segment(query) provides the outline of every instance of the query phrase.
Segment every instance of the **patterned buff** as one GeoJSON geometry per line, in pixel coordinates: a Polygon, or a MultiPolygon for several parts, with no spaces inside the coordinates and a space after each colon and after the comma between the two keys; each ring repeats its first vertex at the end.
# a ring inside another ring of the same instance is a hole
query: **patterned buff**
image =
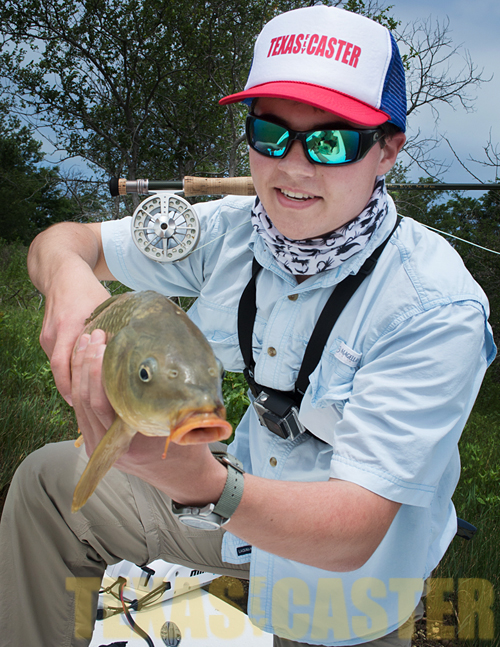
{"type": "Polygon", "coordinates": [[[365,209],[353,220],[334,231],[316,238],[301,240],[292,240],[282,235],[273,224],[258,197],[252,210],[252,225],[262,237],[280,266],[294,275],[312,275],[335,268],[365,247],[382,222],[388,211],[387,196],[384,176],[378,176],[373,193],[365,209]]]}

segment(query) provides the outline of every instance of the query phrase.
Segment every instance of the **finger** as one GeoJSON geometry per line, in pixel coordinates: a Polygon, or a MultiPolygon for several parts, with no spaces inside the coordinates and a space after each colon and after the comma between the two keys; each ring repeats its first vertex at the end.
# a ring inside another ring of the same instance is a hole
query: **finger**
{"type": "MultiPolygon", "coordinates": [[[[101,422],[93,409],[91,397],[91,380],[96,378],[92,377],[90,368],[96,353],[96,345],[91,343],[91,337],[88,335],[82,335],[78,348],[74,356],[72,367],[73,376],[72,385],[72,394],[76,416],[78,421],[80,430],[85,440],[85,447],[88,455],[91,455],[105,433],[107,429],[101,422]]],[[[97,378],[100,382],[100,373],[97,378]]]]}
{"type": "Polygon", "coordinates": [[[85,384],[87,380],[84,374],[85,373],[84,366],[85,354],[91,335],[85,334],[80,337],[78,346],[72,358],[72,381],[71,385],[72,389],[72,399],[74,408],[80,431],[85,439],[85,445],[88,453],[92,452],[95,444],[93,427],[87,415],[88,408],[85,404],[85,392],[82,398],[82,380],[85,384]]]}
{"type": "Polygon", "coordinates": [[[75,339],[73,336],[71,338],[59,339],[56,344],[50,357],[50,363],[56,386],[64,399],[71,405],[73,404],[71,393],[71,360],[75,339]]]}
{"type": "Polygon", "coordinates": [[[90,334],[82,334],[78,342],[78,345],[71,359],[72,387],[72,396],[75,402],[79,402],[80,398],[79,395],[83,362],[85,357],[85,351],[90,340],[90,334]]]}
{"type": "Polygon", "coordinates": [[[88,391],[91,410],[106,429],[110,427],[115,417],[115,413],[105,393],[102,378],[102,369],[104,353],[106,348],[106,334],[101,330],[96,330],[92,332],[89,344],[86,350],[86,358],[88,361],[88,391]]]}
{"type": "Polygon", "coordinates": [[[102,363],[105,346],[106,335],[103,331],[95,330],[90,337],[86,336],[81,342],[74,359],[73,370],[73,395],[75,410],[85,442],[87,453],[91,454],[113,422],[115,414],[105,394],[102,384],[102,363]]]}

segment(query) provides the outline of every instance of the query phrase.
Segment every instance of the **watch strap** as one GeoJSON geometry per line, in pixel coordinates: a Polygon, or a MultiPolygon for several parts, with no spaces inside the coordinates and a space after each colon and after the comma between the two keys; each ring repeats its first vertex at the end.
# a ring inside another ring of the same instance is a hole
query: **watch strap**
{"type": "Polygon", "coordinates": [[[227,479],[222,494],[214,508],[213,512],[228,520],[235,512],[242,498],[244,486],[244,472],[241,462],[233,456],[220,452],[214,452],[214,457],[227,468],[227,479]]]}

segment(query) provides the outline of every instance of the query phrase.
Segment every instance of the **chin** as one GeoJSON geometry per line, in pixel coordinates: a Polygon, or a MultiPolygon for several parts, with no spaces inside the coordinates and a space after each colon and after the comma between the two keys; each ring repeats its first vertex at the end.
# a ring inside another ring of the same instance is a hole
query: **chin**
{"type": "Polygon", "coordinates": [[[291,240],[296,241],[312,239],[320,237],[323,235],[325,230],[320,228],[316,228],[312,230],[311,228],[305,228],[299,225],[295,227],[288,225],[281,226],[273,221],[274,225],[282,235],[291,240]]]}
{"type": "Polygon", "coordinates": [[[282,235],[288,239],[293,241],[304,240],[310,237],[306,232],[300,232],[302,231],[287,227],[282,227],[275,225],[278,230],[282,235]]]}

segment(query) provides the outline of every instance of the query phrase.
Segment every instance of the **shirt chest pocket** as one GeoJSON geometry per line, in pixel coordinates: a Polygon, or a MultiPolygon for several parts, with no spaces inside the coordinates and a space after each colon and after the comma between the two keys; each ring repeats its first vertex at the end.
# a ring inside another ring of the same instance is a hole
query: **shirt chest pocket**
{"type": "Polygon", "coordinates": [[[341,414],[352,393],[354,378],[358,370],[362,355],[349,347],[341,338],[337,338],[327,352],[323,353],[322,357],[314,372],[310,375],[311,402],[312,406],[319,409],[332,406],[341,414]]]}
{"type": "Polygon", "coordinates": [[[237,308],[222,305],[209,301],[201,296],[191,310],[190,315],[193,321],[201,330],[210,344],[216,356],[222,363],[225,369],[231,371],[241,371],[243,367],[243,361],[239,346],[237,330],[237,308]]]}

